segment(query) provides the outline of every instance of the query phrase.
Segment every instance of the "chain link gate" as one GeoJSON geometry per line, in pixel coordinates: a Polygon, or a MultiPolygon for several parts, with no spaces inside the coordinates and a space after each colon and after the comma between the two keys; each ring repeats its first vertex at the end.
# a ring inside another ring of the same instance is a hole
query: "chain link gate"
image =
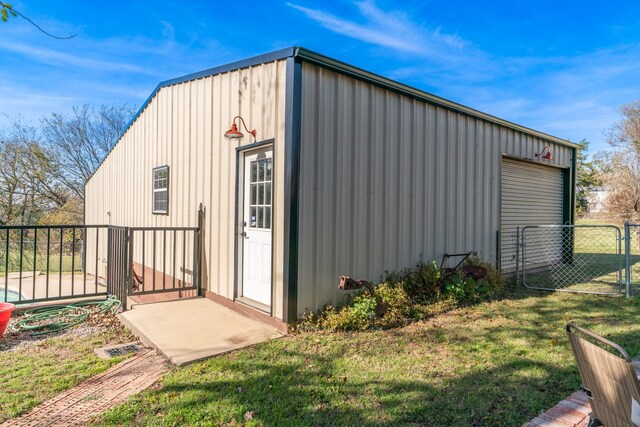
{"type": "Polygon", "coordinates": [[[554,225],[544,226],[525,226],[521,232],[520,248],[521,258],[520,272],[523,285],[528,288],[535,289],[609,295],[615,295],[624,291],[623,270],[622,236],[620,228],[612,225],[554,225]]]}

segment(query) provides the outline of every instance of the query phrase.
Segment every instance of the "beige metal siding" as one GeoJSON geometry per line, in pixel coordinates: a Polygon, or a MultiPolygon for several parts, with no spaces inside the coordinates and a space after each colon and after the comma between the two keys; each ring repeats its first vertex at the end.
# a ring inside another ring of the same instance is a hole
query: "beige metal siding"
{"type": "Polygon", "coordinates": [[[385,270],[397,270],[413,265],[419,260],[439,260],[444,252],[454,253],[477,250],[482,258],[496,261],[496,234],[500,224],[500,183],[502,154],[530,159],[546,145],[550,145],[557,165],[570,166],[572,150],[529,135],[399,94],[347,76],[303,62],[302,87],[302,114],[298,281],[298,310],[316,309],[324,303],[340,301],[342,293],[336,289],[339,275],[346,274],[359,278],[378,280],[385,270]]]}
{"type": "MultiPolygon", "coordinates": [[[[273,276],[276,316],[282,318],[283,223],[284,153],[285,61],[281,60],[161,88],[130,127],[86,186],[86,223],[108,223],[107,211],[111,211],[111,223],[115,225],[138,226],[196,226],[198,205],[201,201],[205,208],[204,235],[203,282],[208,290],[228,298],[234,298],[235,259],[234,255],[235,223],[236,143],[225,140],[223,136],[234,116],[241,115],[251,127],[257,128],[258,140],[274,139],[275,162],[274,203],[274,264],[273,276]],[[152,215],[152,168],[166,164],[170,165],[169,202],[169,215],[152,215]]],[[[245,145],[254,142],[248,135],[243,141],[245,145]]]]}

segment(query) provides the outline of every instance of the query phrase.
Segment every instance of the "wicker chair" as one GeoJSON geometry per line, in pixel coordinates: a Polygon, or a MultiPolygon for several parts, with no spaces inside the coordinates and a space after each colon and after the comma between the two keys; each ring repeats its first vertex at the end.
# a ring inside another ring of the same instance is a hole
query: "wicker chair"
{"type": "Polygon", "coordinates": [[[583,383],[582,387],[588,397],[591,407],[589,427],[594,427],[603,425],[607,427],[635,427],[640,426],[640,385],[630,358],[626,351],[618,345],[570,322],[566,327],[567,332],[583,383]],[[607,350],[614,350],[615,354],[607,350]]]}

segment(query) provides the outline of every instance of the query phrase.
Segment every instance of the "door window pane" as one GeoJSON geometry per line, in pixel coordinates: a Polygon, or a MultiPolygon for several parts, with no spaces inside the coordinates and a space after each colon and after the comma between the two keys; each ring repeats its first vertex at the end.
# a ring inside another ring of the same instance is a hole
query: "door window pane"
{"type": "Polygon", "coordinates": [[[271,229],[272,219],[271,220],[272,210],[272,158],[265,158],[250,162],[249,191],[249,219],[248,224],[250,228],[271,229]]]}
{"type": "Polygon", "coordinates": [[[270,229],[271,227],[271,207],[265,207],[264,216],[264,228],[266,229],[270,229]]]}
{"type": "Polygon", "coordinates": [[[252,184],[251,186],[250,201],[250,205],[256,205],[257,203],[257,186],[256,184],[252,184]]]}
{"type": "Polygon", "coordinates": [[[256,207],[251,207],[250,210],[249,226],[254,228],[257,226],[256,217],[256,207]]]}
{"type": "Polygon", "coordinates": [[[257,182],[257,162],[251,162],[251,182],[257,182]]]}
{"type": "Polygon", "coordinates": [[[265,186],[265,204],[267,205],[271,205],[271,185],[273,185],[269,182],[264,184],[265,186]]]}
{"type": "Polygon", "coordinates": [[[264,203],[264,184],[258,184],[258,203],[256,204],[263,205],[264,203]]]}

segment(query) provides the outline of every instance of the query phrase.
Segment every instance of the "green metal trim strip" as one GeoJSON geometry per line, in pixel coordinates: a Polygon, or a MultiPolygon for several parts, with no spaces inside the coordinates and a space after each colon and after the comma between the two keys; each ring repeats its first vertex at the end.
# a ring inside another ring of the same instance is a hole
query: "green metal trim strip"
{"type": "Polygon", "coordinates": [[[571,187],[570,191],[571,209],[569,215],[570,224],[575,224],[576,204],[576,194],[577,172],[577,149],[578,148],[574,147],[572,155],[571,178],[571,187]]]}
{"type": "Polygon", "coordinates": [[[284,248],[283,283],[283,322],[292,324],[297,318],[298,276],[299,188],[300,168],[301,120],[301,101],[302,67],[299,59],[288,58],[286,66],[285,146],[284,213],[284,248]]]}

